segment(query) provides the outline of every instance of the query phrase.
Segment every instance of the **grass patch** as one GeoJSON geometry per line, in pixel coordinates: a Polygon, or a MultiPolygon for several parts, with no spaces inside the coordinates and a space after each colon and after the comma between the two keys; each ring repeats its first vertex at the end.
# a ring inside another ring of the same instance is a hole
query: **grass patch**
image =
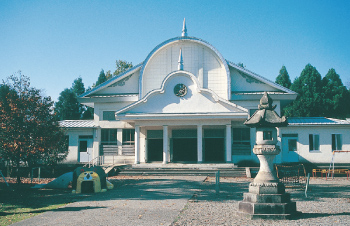
{"type": "Polygon", "coordinates": [[[82,195],[72,194],[70,189],[31,189],[32,185],[28,184],[10,184],[10,187],[8,187],[4,184],[0,182],[0,225],[9,225],[23,220],[34,216],[47,211],[56,209],[67,204],[86,198],[91,195],[82,195]]]}

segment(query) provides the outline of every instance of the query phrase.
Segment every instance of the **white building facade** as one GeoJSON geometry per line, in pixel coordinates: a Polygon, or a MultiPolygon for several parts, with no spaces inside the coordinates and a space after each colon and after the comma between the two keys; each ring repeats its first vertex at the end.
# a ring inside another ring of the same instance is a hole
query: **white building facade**
{"type": "MultiPolygon", "coordinates": [[[[243,123],[256,109],[265,90],[277,106],[276,110],[279,114],[282,107],[296,99],[296,93],[226,60],[217,49],[204,40],[187,36],[185,25],[182,36],[166,40],[152,50],[142,63],[94,88],[80,96],[79,101],[83,104],[94,108],[94,120],[61,121],[61,126],[68,128],[69,142],[69,153],[65,163],[84,163],[97,160],[107,163],[142,163],[161,162],[165,164],[171,162],[194,163],[239,163],[243,161],[258,161],[252,151],[255,141],[255,129],[248,128],[243,123]]],[[[294,125],[280,130],[280,142],[283,147],[282,153],[276,158],[277,162],[309,161],[319,154],[312,152],[304,153],[305,148],[309,149],[309,128],[305,125],[294,125]],[[296,149],[284,144],[288,142],[291,146],[296,135],[296,149]],[[293,157],[293,152],[298,158],[293,157]]],[[[341,125],[333,125],[324,133],[342,134],[340,139],[350,145],[349,123],[343,120],[341,125]]],[[[320,137],[327,136],[320,131],[329,125],[322,124],[318,128],[312,126],[319,135],[319,152],[333,146],[320,137]]]]}

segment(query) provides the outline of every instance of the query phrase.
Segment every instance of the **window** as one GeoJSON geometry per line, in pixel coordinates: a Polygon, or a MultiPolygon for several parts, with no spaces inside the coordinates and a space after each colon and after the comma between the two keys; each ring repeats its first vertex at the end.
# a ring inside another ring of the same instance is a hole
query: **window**
{"type": "Polygon", "coordinates": [[[134,145],[135,140],[134,137],[135,133],[135,129],[123,129],[123,140],[122,144],[125,145],[134,145]]]}
{"type": "Polygon", "coordinates": [[[117,129],[101,129],[101,144],[104,145],[117,145],[117,129]]]}
{"type": "Polygon", "coordinates": [[[314,151],[319,150],[319,135],[317,134],[309,134],[309,151],[314,151]]]}
{"type": "Polygon", "coordinates": [[[289,152],[293,152],[297,151],[297,139],[288,139],[288,150],[289,152]]]}
{"type": "Polygon", "coordinates": [[[263,131],[263,140],[272,140],[272,131],[263,131]]]}
{"type": "Polygon", "coordinates": [[[85,140],[81,140],[79,143],[79,152],[87,152],[87,141],[85,140]]]}
{"type": "Polygon", "coordinates": [[[335,150],[342,150],[342,135],[340,134],[332,134],[332,148],[333,152],[335,150]]]}
{"type": "Polygon", "coordinates": [[[114,121],[116,121],[115,115],[115,111],[103,111],[103,120],[114,121]]]}
{"type": "Polygon", "coordinates": [[[232,131],[232,154],[235,155],[251,155],[250,136],[250,129],[248,128],[233,128],[232,131]]]}
{"type": "Polygon", "coordinates": [[[282,148],[283,150],[287,149],[289,153],[290,152],[296,152],[297,150],[298,134],[282,134],[282,148]]]}

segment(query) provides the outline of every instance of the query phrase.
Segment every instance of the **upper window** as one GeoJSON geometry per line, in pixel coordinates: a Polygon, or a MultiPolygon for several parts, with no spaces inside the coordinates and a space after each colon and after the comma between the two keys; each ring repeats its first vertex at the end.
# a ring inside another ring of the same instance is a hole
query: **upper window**
{"type": "Polygon", "coordinates": [[[335,150],[342,150],[342,135],[340,134],[332,134],[332,148],[333,152],[335,150]]]}
{"type": "Polygon", "coordinates": [[[309,151],[313,151],[320,150],[319,145],[319,135],[317,134],[309,134],[309,151]]]}
{"type": "Polygon", "coordinates": [[[104,145],[116,145],[117,143],[117,129],[101,129],[101,144],[104,145]]]}
{"type": "Polygon", "coordinates": [[[123,145],[134,145],[135,141],[134,136],[135,138],[135,129],[123,129],[122,134],[123,132],[123,145]]]}
{"type": "Polygon", "coordinates": [[[114,121],[116,121],[115,115],[115,111],[103,111],[103,120],[114,121]]]}

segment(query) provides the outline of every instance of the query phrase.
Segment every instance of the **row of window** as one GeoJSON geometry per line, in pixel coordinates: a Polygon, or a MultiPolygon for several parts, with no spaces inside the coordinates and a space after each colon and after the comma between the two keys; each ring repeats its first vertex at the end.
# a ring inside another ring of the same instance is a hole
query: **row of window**
{"type": "MultiPolygon", "coordinates": [[[[319,151],[320,149],[320,145],[319,140],[320,136],[317,134],[309,134],[309,151],[319,151]]],[[[332,149],[333,151],[338,150],[342,150],[342,135],[340,134],[332,134],[332,149]]]]}
{"type": "MultiPolygon", "coordinates": [[[[117,145],[117,129],[101,129],[101,144],[104,145],[117,145]]],[[[134,138],[135,130],[133,129],[123,129],[122,132],[122,145],[134,145],[134,138]]]]}
{"type": "MultiPolygon", "coordinates": [[[[232,128],[232,135],[233,133],[232,142],[232,155],[251,155],[250,132],[250,128],[232,128]]],[[[101,129],[101,145],[117,145],[117,129],[101,129]]],[[[135,139],[134,140],[135,129],[122,129],[122,145],[134,145],[135,139]]],[[[309,151],[320,151],[320,145],[319,141],[320,137],[318,134],[309,134],[309,151]]],[[[332,134],[332,150],[342,150],[342,134],[332,134]]],[[[288,151],[297,151],[297,134],[295,139],[288,139],[288,151]]],[[[268,134],[266,138],[267,139],[271,138],[272,134],[268,134]]],[[[283,137],[289,134],[282,134],[283,137]]]]}

